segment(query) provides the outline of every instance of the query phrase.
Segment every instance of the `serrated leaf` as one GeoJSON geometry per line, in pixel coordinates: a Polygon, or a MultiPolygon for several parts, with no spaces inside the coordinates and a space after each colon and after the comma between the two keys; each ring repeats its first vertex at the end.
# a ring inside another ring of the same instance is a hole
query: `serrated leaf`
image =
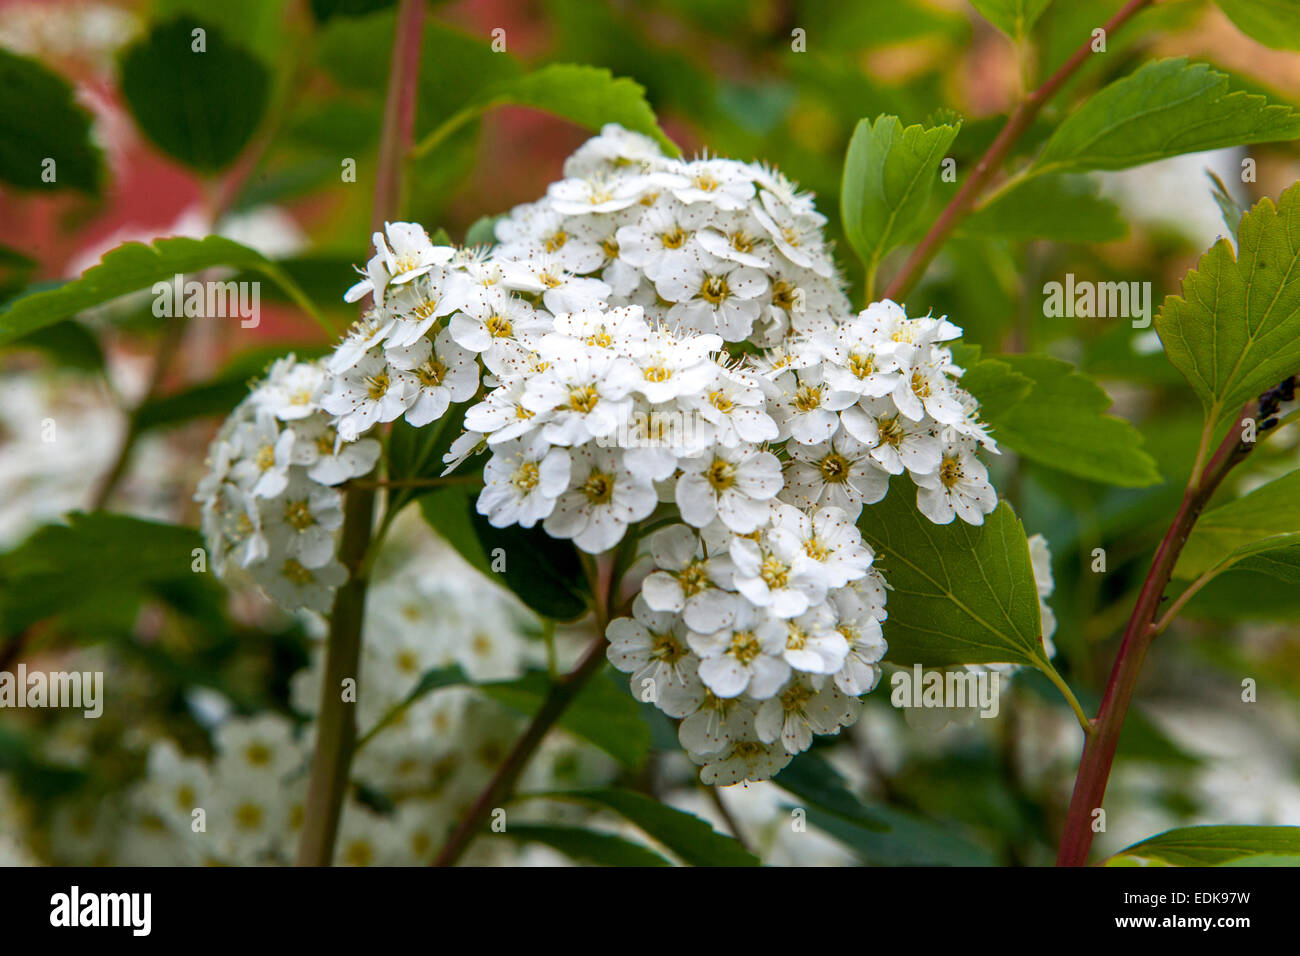
{"type": "Polygon", "coordinates": [[[233,162],[256,131],[269,101],[270,74],[260,59],[211,24],[183,16],[154,27],[149,34],[128,48],[122,56],[120,86],[128,107],[143,133],[166,154],[184,164],[205,173],[218,172],[233,162]],[[195,51],[194,30],[204,30],[204,50],[195,51]]]}
{"type": "Polygon", "coordinates": [[[1233,418],[1244,403],[1300,370],[1300,182],[1283,192],[1276,206],[1268,197],[1262,199],[1241,219],[1235,252],[1228,239],[1220,239],[1184,278],[1180,294],[1166,297],[1156,318],[1156,328],[1170,360],[1186,378],[1202,402],[1207,421],[1214,430],[1233,418]]]}
{"type": "Polygon", "coordinates": [[[1300,5],[1294,0],[1216,0],[1217,4],[1239,29],[1253,39],[1275,49],[1300,49],[1300,5]]]}
{"type": "Polygon", "coordinates": [[[844,165],[841,196],[841,211],[845,231],[850,243],[865,266],[871,282],[884,255],[907,239],[908,232],[922,212],[931,193],[939,166],[960,127],[956,125],[940,125],[928,129],[919,125],[904,128],[897,116],[881,115],[873,121],[863,119],[858,122],[848,147],[844,165]]]}
{"type": "MultiPolygon", "coordinates": [[[[984,361],[998,361],[1034,384],[1026,398],[1009,406],[1002,400],[981,408],[982,417],[992,426],[991,435],[1002,445],[1037,463],[1087,479],[1123,487],[1145,487],[1162,481],[1153,458],[1142,449],[1142,436],[1129,422],[1106,413],[1111,400],[1091,377],[1074,369],[1069,363],[1043,355],[998,355],[984,361]]],[[[982,392],[992,387],[979,376],[963,385],[982,401],[982,392]]]]}
{"type": "Polygon", "coordinates": [[[1037,172],[1095,169],[1122,169],[1177,155],[1229,146],[1300,138],[1300,115],[1286,105],[1270,105],[1263,96],[1229,90],[1229,77],[1203,64],[1190,64],[1184,57],[1153,61],[1102,89],[1064,120],[1047,143],[1035,166],[1037,172]]]}
{"type": "Polygon", "coordinates": [[[518,840],[542,843],[578,861],[603,866],[642,867],[664,867],[672,865],[668,860],[644,846],[614,835],[576,828],[549,825],[512,823],[503,831],[505,836],[518,840]]]}
{"type": "Polygon", "coordinates": [[[57,288],[23,296],[12,301],[0,315],[0,346],[25,335],[131,292],[148,287],[159,281],[172,280],[176,274],[186,274],[218,266],[227,266],[266,269],[271,265],[261,254],[252,249],[221,237],[210,236],[200,240],[185,238],[158,239],[151,244],[128,242],[105,254],[100,263],[90,268],[79,278],[63,284],[57,288]]]}
{"type": "Polygon", "coordinates": [[[617,123],[627,129],[650,136],[670,155],[677,155],[679,149],[661,130],[640,84],[626,77],[615,77],[608,69],[576,64],[551,64],[511,81],[494,91],[488,91],[483,97],[488,104],[525,106],[549,112],[595,131],[607,123],[617,123]]]}
{"type": "Polygon", "coordinates": [[[598,789],[594,790],[557,792],[532,795],[592,804],[614,811],[637,826],[688,864],[695,866],[758,866],[760,861],[732,838],[716,831],[708,823],[689,813],[674,808],[637,792],[617,789],[598,789]]]}
{"type": "Polygon", "coordinates": [[[1095,182],[1084,177],[1065,175],[1047,175],[1028,178],[1000,194],[991,202],[967,218],[959,228],[959,234],[1019,241],[1037,239],[1047,239],[1066,242],[1102,242],[1122,238],[1128,230],[1115,204],[1098,196],[1095,182]]]}
{"type": "Polygon", "coordinates": [[[1005,414],[1010,408],[1029,396],[1034,387],[1034,382],[1029,378],[1013,370],[1009,364],[993,359],[981,357],[981,346],[958,343],[952,347],[955,360],[964,370],[961,380],[962,387],[979,399],[981,415],[988,419],[1005,414]]]}
{"type": "Polygon", "coordinates": [[[1221,866],[1233,863],[1249,865],[1249,858],[1263,858],[1300,855],[1300,827],[1276,826],[1194,826],[1173,829],[1128,847],[1109,859],[1106,865],[1132,865],[1137,861],[1174,866],[1221,866]]]}
{"type": "Polygon", "coordinates": [[[940,666],[973,663],[1011,662],[1044,667],[1039,605],[1024,527],[1005,501],[977,527],[957,520],[948,525],[934,525],[916,509],[914,485],[906,479],[893,479],[886,499],[865,509],[858,523],[864,538],[876,551],[875,563],[892,588],[888,597],[889,616],[883,626],[889,661],[902,665],[940,666]]]}
{"type": "Polygon", "coordinates": [[[981,15],[1009,37],[1015,40],[1022,40],[1032,29],[1034,24],[1053,0],[971,0],[973,6],[979,11],[981,15]]]}
{"type": "MultiPolygon", "coordinates": [[[[639,768],[644,762],[650,746],[650,728],[641,717],[638,703],[624,687],[599,678],[588,682],[567,707],[558,722],[560,726],[592,743],[630,769],[639,768]]],[[[481,684],[480,689],[491,698],[530,717],[540,708],[551,688],[547,675],[531,671],[519,680],[481,684]]]]}
{"type": "MultiPolygon", "coordinates": [[[[1274,546],[1285,548],[1294,542],[1281,537],[1300,533],[1300,471],[1295,471],[1265,484],[1239,498],[1205,512],[1199,518],[1184,547],[1174,573],[1179,578],[1192,578],[1237,555],[1243,558],[1255,557],[1251,564],[1258,565],[1264,561],[1260,555],[1274,546]]],[[[1256,566],[1241,569],[1259,571],[1265,568],[1256,566]]]]}
{"type": "Polygon", "coordinates": [[[22,189],[49,191],[71,188],[93,195],[99,194],[104,171],[102,154],[90,139],[91,115],[75,101],[72,88],[64,79],[37,61],[0,48],[0,180],[22,189]],[[45,181],[46,160],[54,160],[52,183],[45,181]]]}

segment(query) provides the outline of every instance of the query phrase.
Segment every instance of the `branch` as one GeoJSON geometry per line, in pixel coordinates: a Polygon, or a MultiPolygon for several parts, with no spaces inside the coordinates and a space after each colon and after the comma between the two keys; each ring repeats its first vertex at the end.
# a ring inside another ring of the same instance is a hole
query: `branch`
{"type": "Polygon", "coordinates": [[[494,808],[509,798],[520,774],[539,745],[588,681],[605,663],[606,630],[609,620],[609,593],[613,589],[606,568],[612,566],[612,558],[607,554],[597,561],[597,573],[591,575],[594,595],[594,626],[598,634],[576,668],[553,685],[536,714],[503,762],[454,831],[434,862],[434,866],[450,866],[455,864],[486,821],[494,808]]]}
{"type": "Polygon", "coordinates": [[[1126,713],[1146,654],[1160,629],[1154,624],[1175,566],[1199,515],[1230,470],[1254,447],[1241,440],[1243,421],[1256,415],[1257,401],[1247,404],[1202,472],[1193,471],[1179,509],[1157,551],[1127,625],[1091,734],[1086,740],[1066,820],[1057,862],[1061,866],[1084,866],[1093,840],[1092,811],[1101,807],[1126,713]]]}
{"type": "MultiPolygon", "coordinates": [[[[359,664],[376,489],[359,486],[347,489],[339,558],[349,570],[349,580],[336,594],[332,611],[321,699],[316,728],[317,735],[297,861],[298,865],[330,865],[356,741],[354,706],[342,699],[341,682],[347,678],[358,679],[359,664]]],[[[396,22],[372,212],[373,231],[382,230],[386,218],[399,210],[402,162],[412,138],[425,0],[401,0],[396,22]]]]}
{"type": "MultiPolygon", "coordinates": [[[[1092,52],[1091,35],[1052,76],[1017,105],[997,137],[977,163],[973,171],[914,250],[899,273],[895,276],[885,291],[884,298],[900,301],[919,281],[929,263],[955,228],[969,213],[979,195],[1000,168],[1013,146],[1028,129],[1043,107],[1079,69],[1092,52]]],[[[1101,27],[1108,36],[1154,0],[1130,0],[1101,27]]]]}

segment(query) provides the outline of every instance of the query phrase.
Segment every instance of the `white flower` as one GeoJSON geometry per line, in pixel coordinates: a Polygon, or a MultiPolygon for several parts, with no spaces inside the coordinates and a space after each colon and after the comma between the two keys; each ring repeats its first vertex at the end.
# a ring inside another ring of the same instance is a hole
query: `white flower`
{"type": "Polygon", "coordinates": [[[848,587],[834,591],[827,598],[837,614],[836,628],[848,643],[849,649],[843,665],[834,676],[835,685],[846,695],[857,697],[873,690],[879,680],[881,670],[879,664],[887,649],[878,620],[869,601],[864,600],[861,588],[848,587]]]}
{"type": "Polygon", "coordinates": [[[318,568],[330,561],[334,552],[334,533],[342,524],[341,496],[338,491],[315,483],[300,472],[293,476],[280,497],[262,501],[260,509],[262,526],[274,555],[284,555],[296,559],[306,568],[318,568]]]}
{"type": "Polygon", "coordinates": [[[392,293],[385,304],[385,313],[397,317],[397,322],[386,338],[388,348],[408,346],[420,339],[440,318],[450,315],[468,306],[474,290],[467,276],[459,269],[437,267],[392,293]]]}
{"type": "Polygon", "coordinates": [[[602,280],[575,276],[567,271],[553,255],[532,257],[528,260],[503,262],[501,266],[501,282],[504,287],[531,295],[541,294],[545,307],[553,314],[581,311],[601,306],[612,291],[602,280]]]}
{"type": "Polygon", "coordinates": [[[809,445],[791,444],[787,449],[791,457],[785,469],[785,485],[781,497],[802,508],[812,508],[825,505],[840,508],[854,521],[860,515],[864,504],[873,504],[883,499],[888,491],[889,475],[878,467],[871,455],[871,448],[841,428],[831,441],[809,445]]]}
{"type": "Polygon", "coordinates": [[[726,341],[740,341],[748,337],[762,307],[757,298],[768,289],[768,279],[761,270],[725,261],[711,268],[692,262],[683,267],[664,272],[655,282],[655,289],[664,300],[676,303],[669,311],[668,319],[700,332],[718,334],[726,341]]]}
{"type": "Polygon", "coordinates": [[[459,346],[472,352],[485,353],[485,360],[505,361],[515,355],[515,349],[522,344],[528,345],[532,337],[539,338],[550,327],[550,323],[523,300],[510,294],[498,285],[475,290],[463,305],[461,311],[452,315],[449,325],[450,335],[459,346]]]}
{"type": "Polygon", "coordinates": [[[385,233],[377,232],[372,236],[376,254],[367,265],[367,277],[350,288],[345,295],[345,301],[354,303],[370,292],[377,306],[383,306],[387,288],[391,285],[401,285],[429,272],[435,266],[448,262],[456,251],[449,246],[435,247],[423,227],[416,223],[385,223],[385,233]]]}
{"type": "Polygon", "coordinates": [[[774,383],[778,391],[772,413],[783,435],[791,437],[800,444],[816,444],[831,439],[840,424],[837,413],[854,405],[859,396],[851,392],[835,390],[824,381],[820,366],[814,366],[800,371],[783,374],[774,383]]]}
{"type": "Polygon", "coordinates": [[[745,693],[753,700],[762,700],[774,695],[790,674],[790,667],[781,656],[785,642],[785,629],[782,622],[747,604],[737,604],[734,621],[724,628],[709,634],[688,633],[690,647],[700,656],[699,677],[717,697],[730,698],[745,693]]]}
{"type": "Polygon", "coordinates": [[[783,658],[794,670],[819,675],[835,674],[842,668],[849,652],[849,646],[845,637],[835,629],[836,616],[832,607],[824,602],[812,607],[803,614],[786,621],[786,637],[783,658]]]}
{"type": "Polygon", "coordinates": [[[735,533],[744,534],[754,531],[767,517],[770,501],[781,488],[780,463],[776,456],[748,445],[740,445],[734,448],[721,447],[682,459],[679,465],[682,471],[675,488],[675,499],[683,519],[691,525],[702,529],[717,517],[735,533]]]}
{"type": "Polygon", "coordinates": [[[235,452],[241,459],[230,468],[230,477],[252,495],[261,498],[271,498],[280,494],[289,482],[289,469],[293,462],[294,433],[289,429],[281,430],[274,415],[268,409],[256,413],[254,420],[237,426],[232,437],[235,452]]]}
{"type": "Polygon", "coordinates": [[[351,442],[378,422],[389,422],[402,415],[415,398],[414,389],[409,378],[396,373],[383,356],[378,354],[368,354],[352,368],[335,378],[330,389],[321,400],[322,407],[328,412],[339,417],[337,427],[339,434],[345,442],[351,442]]]}
{"type": "Polygon", "coordinates": [[[791,762],[792,756],[780,743],[764,743],[758,739],[756,730],[750,725],[743,736],[728,742],[726,746],[716,754],[702,755],[690,752],[692,759],[702,766],[700,780],[707,785],[727,786],[747,780],[762,780],[772,778],[791,762]]]}
{"type": "Polygon", "coordinates": [[[715,379],[710,388],[694,393],[686,393],[679,396],[684,405],[714,427],[716,441],[731,449],[743,442],[758,443],[777,440],[779,430],[775,422],[766,412],[763,392],[756,377],[750,371],[719,366],[715,379]]]}
{"type": "Polygon", "coordinates": [[[630,361],[607,350],[575,349],[568,354],[556,356],[544,373],[527,381],[520,404],[534,414],[548,414],[549,420],[542,427],[542,433],[549,442],[564,445],[580,445],[592,439],[610,435],[627,421],[632,405],[629,393],[636,384],[636,370],[630,361]]]}
{"type": "Polygon", "coordinates": [[[412,399],[405,413],[405,420],[413,426],[420,427],[442,417],[452,402],[466,402],[475,395],[479,382],[479,371],[473,353],[462,348],[453,341],[450,330],[444,327],[433,342],[423,336],[405,348],[386,350],[386,356],[389,363],[408,384],[412,399]]]}
{"type": "Polygon", "coordinates": [[[259,584],[276,603],[287,609],[306,608],[326,613],[330,610],[335,590],[347,580],[347,572],[341,563],[332,559],[322,566],[309,569],[296,559],[289,557],[275,563],[258,577],[259,584]]]}
{"type": "Polygon", "coordinates": [[[383,448],[378,441],[368,438],[348,443],[343,442],[323,414],[294,425],[293,465],[305,467],[308,478],[323,485],[333,486],[369,473],[374,467],[383,448]]]}
{"type": "Polygon", "coordinates": [[[656,611],[681,613],[687,626],[696,631],[704,633],[715,631],[730,624],[735,615],[735,596],[730,593],[733,570],[728,554],[707,555],[702,538],[687,525],[674,525],[656,532],[650,539],[650,550],[657,568],[643,582],[641,595],[649,608],[656,611]]]}
{"type": "Polygon", "coordinates": [[[872,562],[873,552],[864,544],[855,524],[844,511],[836,507],[823,507],[811,515],[789,505],[782,504],[776,508],[773,520],[774,528],[791,534],[797,542],[805,558],[815,566],[828,588],[839,588],[863,576],[872,562]]]}
{"type": "Polygon", "coordinates": [[[650,174],[655,183],[667,189],[680,202],[685,204],[704,203],[722,211],[732,211],[744,208],[755,195],[754,185],[745,166],[732,161],[716,159],[705,159],[691,162],[672,162],[664,171],[650,174]]]}
{"type": "Polygon", "coordinates": [[[685,272],[702,262],[715,265],[719,260],[708,254],[698,242],[697,233],[709,221],[711,210],[704,206],[688,207],[670,199],[657,203],[634,222],[620,227],[615,234],[621,258],[629,265],[639,270],[653,283],[663,276],[685,272]]]}
{"type": "Polygon", "coordinates": [[[861,705],[855,698],[842,695],[833,682],[827,681],[818,689],[809,678],[798,678],[778,695],[762,703],[755,721],[755,728],[760,740],[767,744],[779,740],[788,753],[795,754],[805,751],[811,745],[814,734],[838,733],[839,727],[849,725],[856,721],[861,705]]]}
{"type": "Polygon", "coordinates": [[[889,474],[900,474],[906,469],[916,481],[919,476],[932,473],[940,466],[941,446],[929,425],[912,421],[903,416],[888,399],[866,400],[841,412],[840,418],[845,430],[855,438],[871,447],[870,457],[889,474]]]}
{"type": "Polygon", "coordinates": [[[268,372],[266,380],[253,392],[255,403],[273,413],[281,421],[296,421],[311,415],[319,409],[318,401],[325,382],[325,371],[314,362],[297,362],[292,354],[274,363],[268,372]]]}
{"type": "Polygon", "coordinates": [[[986,468],[974,455],[973,445],[967,440],[947,444],[943,449],[939,466],[930,475],[912,476],[918,485],[917,506],[924,515],[936,524],[949,524],[956,515],[971,525],[982,525],[985,515],[995,510],[998,504],[997,494],[988,481],[986,468]]]}
{"type": "Polygon", "coordinates": [[[665,713],[674,718],[684,717],[698,710],[706,694],[697,674],[698,659],[691,654],[686,642],[686,627],[674,614],[653,611],[639,595],[633,603],[633,618],[617,617],[607,628],[608,641],[607,658],[618,670],[631,674],[630,686],[634,696],[643,701],[651,700],[665,713]]]}
{"type": "Polygon", "coordinates": [[[556,538],[572,538],[579,548],[593,554],[608,550],[622,539],[628,526],[647,517],[655,509],[657,498],[653,486],[646,480],[627,469],[617,450],[586,445],[574,449],[569,490],[559,498],[554,509],[544,522],[544,531],[556,538]]]}
{"type": "Polygon", "coordinates": [[[477,509],[496,528],[516,524],[528,529],[550,514],[557,499],[569,488],[570,472],[570,456],[567,450],[550,446],[540,435],[528,440],[517,440],[496,445],[484,469],[484,487],[478,498],[477,509]]]}
{"type": "Polygon", "coordinates": [[[730,552],[735,568],[735,587],[751,604],[769,609],[775,617],[787,619],[803,614],[812,605],[824,599],[827,588],[826,580],[819,567],[808,558],[797,535],[788,528],[769,527],[755,540],[750,537],[735,537],[732,542],[730,552]]]}

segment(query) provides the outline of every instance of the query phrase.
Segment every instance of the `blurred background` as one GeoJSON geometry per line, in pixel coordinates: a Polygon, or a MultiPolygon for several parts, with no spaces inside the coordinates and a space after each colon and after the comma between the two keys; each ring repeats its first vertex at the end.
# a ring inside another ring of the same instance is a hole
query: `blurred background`
{"type": "MultiPolygon", "coordinates": [[[[319,622],[280,615],[254,593],[229,592],[186,568],[121,570],[67,539],[65,514],[98,510],[195,526],[193,495],[211,433],[273,356],[322,354],[330,344],[312,321],[264,282],[261,325],[194,322],[176,343],[140,296],[97,309],[0,352],[0,666],[104,671],[110,705],[97,721],[66,711],[0,711],[0,863],[283,862],[296,811],[239,755],[260,740],[290,763],[308,747],[319,622]],[[231,819],[258,822],[219,848],[193,837],[186,812],[205,787],[231,819]],[[42,422],[54,419],[59,440],[42,439],[42,422]]],[[[0,303],[31,285],[74,278],[122,241],[221,233],[278,260],[339,329],[356,314],[341,299],[368,250],[371,181],[393,18],[382,2],[0,0],[0,46],[63,75],[90,116],[105,173],[86,189],[0,190],[0,303]],[[217,174],[199,173],[171,159],[141,132],[124,102],[119,63],[153,26],[189,14],[242,49],[269,85],[267,114],[243,159],[217,174]],[[356,182],[339,179],[345,159],[356,159],[356,182]]],[[[1121,4],[1115,0],[1056,0],[1022,45],[993,29],[964,0],[540,0],[431,3],[419,126],[454,117],[505,56],[526,67],[558,61],[600,66],[641,83],[665,130],[684,150],[766,161],[816,193],[858,307],[863,277],[839,230],[839,185],[844,152],[857,120],[891,112],[908,124],[960,114],[965,123],[952,149],[960,178],[995,136],[1009,110],[1121,4]]],[[[1151,282],[1156,305],[1226,228],[1207,169],[1245,206],[1300,179],[1295,143],[1193,155],[1095,178],[1123,224],[1086,243],[957,234],[906,301],[910,314],[944,313],[986,352],[1046,351],[1095,375],[1155,458],[1165,482],[1147,489],[1108,488],[1004,454],[994,468],[995,485],[1052,552],[1058,668],[1093,712],[1153,548],[1176,508],[1196,449],[1202,411],[1154,336],[1122,319],[1046,317],[1043,284],[1076,278],[1151,282]]],[[[827,826],[793,834],[786,809],[793,798],[774,783],[704,793],[655,712],[633,709],[645,753],[628,757],[565,730],[535,764],[531,790],[619,781],[741,832],[767,863],[922,863],[1043,864],[1053,860],[1081,743],[1079,729],[1053,688],[1036,675],[1020,674],[1003,693],[1000,717],[912,727],[878,690],[851,734],[817,745],[817,760],[895,824],[890,833],[827,826]]],[[[1264,576],[1232,571],[1207,588],[1152,650],[1120,748],[1098,851],[1111,852],[1163,829],[1190,823],[1300,823],[1300,594],[1264,576]],[[1257,700],[1242,701],[1244,679],[1256,681],[1257,700]]],[[[344,862],[423,862],[496,764],[518,726],[517,708],[462,688],[430,694],[363,763],[344,825],[344,862]]],[[[368,627],[387,704],[400,701],[415,674],[453,660],[481,679],[517,677],[546,664],[537,626],[521,607],[434,541],[416,517],[392,547],[392,605],[410,609],[368,627]]],[[[461,127],[410,169],[409,217],[460,242],[477,221],[539,196],[590,131],[535,110],[505,106],[461,127]]],[[[1234,86],[1300,106],[1300,55],[1259,46],[1207,1],[1172,0],[1141,15],[1086,64],[1045,115],[1056,119],[1092,90],[1158,56],[1189,56],[1231,73],[1234,86]]],[[[1297,424],[1278,429],[1233,476],[1226,499],[1300,466],[1297,424]]],[[[479,847],[480,862],[559,863],[574,857],[525,839],[479,847]]],[[[1045,120],[1017,145],[1020,157],[1042,142],[1045,120]]],[[[539,826],[579,811],[557,807],[537,811],[539,826]]],[[[933,199],[935,215],[957,186],[941,182],[933,199]]]]}

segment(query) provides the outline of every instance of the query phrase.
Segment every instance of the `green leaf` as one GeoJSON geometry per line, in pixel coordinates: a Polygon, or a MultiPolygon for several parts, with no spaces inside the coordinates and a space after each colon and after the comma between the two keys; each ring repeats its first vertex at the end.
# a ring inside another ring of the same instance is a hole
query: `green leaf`
{"type": "Polygon", "coordinates": [[[265,271],[272,266],[259,252],[227,239],[210,236],[201,240],[186,238],[159,239],[151,244],[128,242],[105,254],[100,263],[90,268],[79,278],[51,290],[35,292],[12,301],[0,315],[0,345],[4,344],[126,294],[174,277],[218,266],[250,267],[265,271]]]}
{"type": "Polygon", "coordinates": [[[152,0],[152,22],[162,22],[187,14],[223,31],[228,37],[237,38],[240,44],[256,54],[268,65],[287,64],[283,51],[288,40],[285,27],[287,0],[221,0],[220,4],[208,0],[152,0]]]}
{"type": "Polygon", "coordinates": [[[694,815],[674,808],[637,792],[617,789],[555,792],[532,795],[550,799],[569,800],[595,805],[614,811],[637,826],[688,864],[695,866],[758,866],[760,861],[732,838],[716,831],[707,823],[694,815]]]}
{"type": "Polygon", "coordinates": [[[311,9],[314,17],[320,24],[336,17],[354,17],[363,16],[395,5],[396,0],[311,0],[311,9]]]}
{"type": "MultiPolygon", "coordinates": [[[[627,692],[626,685],[598,678],[588,682],[568,706],[559,720],[559,725],[600,748],[628,768],[637,769],[643,764],[650,747],[650,729],[641,716],[638,702],[627,692]]],[[[539,709],[552,687],[545,673],[531,671],[519,680],[481,684],[480,689],[491,698],[523,714],[531,716],[539,709]]]]}
{"type": "Polygon", "coordinates": [[[1101,90],[1061,123],[1038,159],[1035,170],[1040,173],[1055,170],[1122,169],[1181,154],[1229,146],[1292,139],[1300,136],[1300,115],[1285,105],[1270,105],[1263,96],[1229,91],[1229,77],[1203,64],[1191,64],[1184,58],[1155,60],[1101,90]]]}
{"type": "Polygon", "coordinates": [[[578,861],[602,866],[663,867],[672,865],[668,860],[644,846],[611,834],[599,833],[579,828],[548,825],[511,823],[504,832],[505,836],[518,840],[542,843],[578,861]]]}
{"type": "Polygon", "coordinates": [[[192,570],[193,549],[203,547],[203,540],[194,529],[101,512],[68,514],[67,525],[48,525],[39,529],[20,546],[0,556],[0,634],[12,634],[40,620],[68,611],[90,607],[102,601],[127,601],[133,603],[156,588],[177,583],[192,587],[197,578],[213,589],[212,579],[203,577],[192,570]]]}
{"type": "Polygon", "coordinates": [[[627,77],[616,77],[607,69],[582,65],[560,63],[547,65],[535,71],[488,86],[460,112],[435,129],[415,146],[414,155],[424,155],[462,126],[494,107],[507,105],[529,107],[551,113],[597,132],[605,123],[614,123],[654,138],[668,155],[678,155],[680,150],[662,131],[646,98],[644,87],[627,77]]]}
{"type": "Polygon", "coordinates": [[[917,511],[912,483],[894,479],[884,501],[865,509],[858,523],[865,539],[876,551],[875,563],[890,583],[889,616],[883,626],[890,661],[904,666],[919,663],[930,666],[999,662],[1019,663],[1041,668],[1047,663],[1042,646],[1040,613],[1025,531],[1009,505],[1004,502],[977,527],[958,520],[948,525],[935,525],[917,511]]]}
{"type": "MultiPolygon", "coordinates": [[[[981,410],[995,440],[1034,462],[1087,479],[1123,487],[1146,487],[1162,481],[1153,458],[1142,449],[1142,436],[1129,422],[1105,413],[1111,400],[1091,377],[1074,369],[1069,363],[1043,355],[998,355],[992,358],[1033,383],[1032,390],[1023,400],[1009,406],[1000,400],[981,410]]],[[[963,376],[963,385],[983,402],[982,391],[993,387],[980,377],[968,383],[963,376]]]]}
{"type": "Polygon", "coordinates": [[[1233,419],[1244,403],[1300,370],[1300,182],[1283,192],[1277,205],[1263,197],[1241,220],[1236,251],[1227,239],[1220,239],[1184,278],[1180,294],[1166,297],[1156,318],[1156,327],[1170,361],[1181,371],[1200,399],[1212,431],[1233,419]]]}
{"type": "MultiPolygon", "coordinates": [[[[1174,573],[1178,578],[1193,578],[1225,561],[1237,564],[1233,558],[1250,559],[1247,567],[1240,569],[1262,571],[1272,565],[1281,576],[1286,574],[1285,568],[1270,564],[1264,554],[1276,548],[1289,549],[1295,542],[1293,536],[1300,532],[1300,471],[1294,471],[1259,487],[1241,497],[1202,513],[1185,545],[1174,573]]],[[[1274,560],[1286,562],[1284,553],[1274,560]]]]}
{"type": "Polygon", "coordinates": [[[1194,826],[1174,829],[1127,847],[1107,861],[1107,866],[1151,864],[1188,867],[1195,866],[1252,865],[1251,857],[1256,859],[1259,866],[1265,858],[1300,856],[1300,827],[1278,826],[1194,826]]]}
{"type": "Polygon", "coordinates": [[[1034,239],[1047,239],[1065,242],[1102,242],[1122,238],[1127,232],[1127,226],[1120,217],[1118,207],[1097,195],[1097,184],[1088,178],[1064,175],[1048,175],[1027,178],[1003,192],[965,220],[959,228],[960,234],[1020,241],[1034,239]]]}
{"type": "Polygon", "coordinates": [[[358,750],[395,721],[413,704],[433,691],[450,686],[460,686],[473,683],[458,665],[431,669],[423,673],[414,686],[402,700],[391,708],[387,713],[363,734],[356,744],[358,750]]]}
{"type": "Polygon", "coordinates": [[[270,75],[260,59],[233,41],[218,27],[184,16],[154,27],[150,33],[127,49],[122,57],[120,84],[126,103],[143,133],[167,155],[203,173],[215,173],[233,162],[256,131],[269,101],[270,75]],[[196,50],[195,30],[204,29],[204,50],[196,50]]]}
{"type": "Polygon", "coordinates": [[[819,753],[808,751],[797,756],[773,778],[773,782],[800,798],[806,803],[852,822],[869,830],[888,831],[888,825],[850,791],[842,775],[819,753]]]}
{"type": "Polygon", "coordinates": [[[0,180],[22,189],[49,191],[71,188],[96,196],[100,191],[104,172],[102,155],[90,138],[91,115],[75,102],[72,88],[65,80],[35,60],[0,49],[0,180]],[[47,160],[54,160],[52,183],[43,179],[47,160]]]}
{"type": "Polygon", "coordinates": [[[22,348],[38,350],[54,363],[65,367],[91,371],[96,371],[104,367],[104,355],[98,339],[92,331],[83,324],[72,320],[65,320],[46,327],[25,337],[5,349],[22,348]]]}
{"type": "Polygon", "coordinates": [[[841,210],[845,232],[855,251],[866,267],[870,284],[884,255],[904,241],[923,210],[931,193],[939,166],[960,127],[946,124],[927,128],[917,125],[904,128],[897,116],[881,115],[874,122],[864,119],[859,121],[848,146],[842,179],[841,210]]]}
{"type": "Polygon", "coordinates": [[[588,592],[577,552],[569,541],[552,538],[539,527],[526,529],[515,526],[497,529],[476,511],[474,491],[464,486],[446,486],[422,496],[419,501],[424,519],[473,566],[513,592],[529,607],[543,616],[555,620],[573,620],[585,614],[588,608],[588,592]]]}
{"type": "Polygon", "coordinates": [[[1037,20],[1053,0],[971,0],[973,6],[989,21],[1010,38],[1019,41],[1029,34],[1037,20]]]}
{"type": "Polygon", "coordinates": [[[1028,396],[1036,386],[1033,380],[1015,371],[1005,362],[982,357],[980,346],[958,343],[952,349],[957,362],[964,370],[961,380],[962,387],[979,399],[981,415],[987,420],[1001,416],[1028,396]]]}
{"type": "Polygon", "coordinates": [[[498,221],[504,218],[503,214],[493,216],[483,216],[477,219],[468,229],[465,235],[465,245],[473,245],[492,246],[496,244],[495,227],[498,221]]]}
{"type": "Polygon", "coordinates": [[[135,412],[135,427],[140,431],[179,424],[203,417],[225,416],[247,396],[252,382],[261,377],[270,363],[292,351],[301,361],[324,355],[327,349],[317,346],[301,346],[291,349],[280,344],[248,350],[236,356],[213,378],[171,394],[147,398],[135,412]]]}
{"type": "Polygon", "coordinates": [[[1213,170],[1207,169],[1206,174],[1213,184],[1211,194],[1216,204],[1219,208],[1224,221],[1230,232],[1235,235],[1240,227],[1240,223],[1245,211],[1231,194],[1227,187],[1213,170]]]}
{"type": "Polygon", "coordinates": [[[954,828],[936,824],[919,816],[885,806],[867,807],[850,792],[842,776],[820,753],[809,751],[798,756],[772,780],[800,799],[799,807],[805,811],[809,823],[843,843],[868,863],[876,865],[989,865],[993,862],[988,851],[954,828]]]}
{"type": "Polygon", "coordinates": [[[1300,9],[1295,0],[1216,0],[1217,4],[1241,31],[1262,44],[1277,49],[1300,49],[1300,9]]]}

